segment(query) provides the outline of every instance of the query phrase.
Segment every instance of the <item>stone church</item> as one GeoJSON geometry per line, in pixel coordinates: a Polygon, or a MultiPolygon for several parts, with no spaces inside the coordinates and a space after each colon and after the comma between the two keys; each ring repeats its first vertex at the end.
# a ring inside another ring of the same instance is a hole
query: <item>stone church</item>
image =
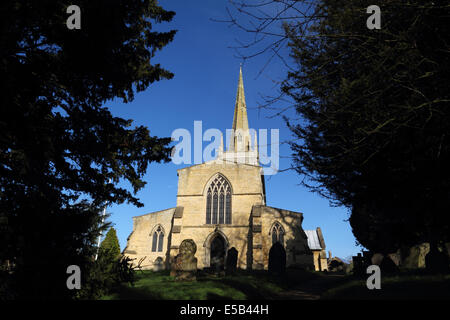
{"type": "Polygon", "coordinates": [[[249,129],[242,74],[240,70],[232,127],[232,137],[227,151],[223,146],[223,138],[216,159],[187,167],[178,170],[178,189],[176,207],[133,217],[133,230],[128,239],[127,246],[123,253],[144,269],[158,270],[170,268],[170,263],[178,253],[180,243],[186,239],[193,239],[197,247],[196,256],[199,269],[213,267],[224,266],[229,252],[237,253],[237,268],[246,269],[268,269],[270,248],[278,242],[286,249],[286,267],[300,267],[314,269],[315,262],[312,248],[309,248],[307,236],[302,227],[303,213],[267,206],[265,183],[263,169],[259,164],[256,134],[252,140],[249,129]]]}

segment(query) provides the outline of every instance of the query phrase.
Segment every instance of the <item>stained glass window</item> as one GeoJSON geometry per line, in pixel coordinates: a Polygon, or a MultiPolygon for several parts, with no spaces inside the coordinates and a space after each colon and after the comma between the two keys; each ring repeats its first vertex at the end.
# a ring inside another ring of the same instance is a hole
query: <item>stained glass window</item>
{"type": "Polygon", "coordinates": [[[210,189],[207,194],[206,214],[206,224],[211,224],[211,209],[212,195],[210,191],[210,189]]]}
{"type": "Polygon", "coordinates": [[[164,233],[163,231],[161,227],[162,226],[158,226],[154,232],[152,238],[152,252],[157,252],[155,251],[162,252],[163,250],[164,233]]]}
{"type": "Polygon", "coordinates": [[[231,196],[231,192],[229,189],[226,194],[226,222],[224,223],[229,224],[233,223],[232,222],[232,217],[231,196]]]}
{"type": "Polygon", "coordinates": [[[224,193],[222,192],[220,192],[219,201],[219,224],[224,224],[224,193]]]}
{"type": "Polygon", "coordinates": [[[217,216],[218,198],[217,191],[215,191],[213,197],[213,203],[212,220],[212,224],[217,224],[217,216]]]}
{"type": "Polygon", "coordinates": [[[274,244],[277,242],[281,243],[284,247],[284,230],[282,226],[277,222],[273,225],[271,232],[272,238],[272,244],[274,244]]]}
{"type": "Polygon", "coordinates": [[[219,174],[212,182],[209,187],[207,192],[206,207],[206,224],[231,224],[231,187],[229,183],[225,178],[225,177],[219,174]]]}

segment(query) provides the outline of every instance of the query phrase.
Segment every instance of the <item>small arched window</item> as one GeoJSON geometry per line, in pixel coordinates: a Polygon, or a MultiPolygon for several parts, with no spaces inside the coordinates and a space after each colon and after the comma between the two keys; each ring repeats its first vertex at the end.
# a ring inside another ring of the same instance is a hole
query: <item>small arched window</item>
{"type": "Polygon", "coordinates": [[[284,246],[284,230],[282,226],[277,221],[273,226],[271,230],[272,241],[272,245],[278,242],[284,246]]]}
{"type": "Polygon", "coordinates": [[[228,181],[223,176],[219,174],[212,182],[209,187],[207,191],[206,208],[206,224],[232,224],[231,209],[231,187],[228,181]]]}
{"type": "Polygon", "coordinates": [[[154,232],[153,231],[152,242],[152,252],[162,252],[163,248],[164,236],[164,232],[161,226],[158,226],[154,232]]]}

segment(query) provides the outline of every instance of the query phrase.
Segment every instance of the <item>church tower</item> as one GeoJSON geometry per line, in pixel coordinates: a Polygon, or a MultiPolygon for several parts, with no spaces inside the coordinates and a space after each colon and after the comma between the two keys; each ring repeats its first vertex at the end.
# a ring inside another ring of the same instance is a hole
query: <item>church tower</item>
{"type": "MultiPolygon", "coordinates": [[[[242,71],[242,67],[240,67],[239,77],[234,112],[232,127],[231,132],[227,133],[227,137],[229,141],[228,151],[219,150],[219,154],[222,156],[221,158],[228,161],[243,163],[254,165],[258,165],[258,158],[257,135],[255,130],[249,128],[246,103],[245,98],[243,78],[242,71]]],[[[223,144],[222,142],[221,148],[223,148],[223,144]]]]}

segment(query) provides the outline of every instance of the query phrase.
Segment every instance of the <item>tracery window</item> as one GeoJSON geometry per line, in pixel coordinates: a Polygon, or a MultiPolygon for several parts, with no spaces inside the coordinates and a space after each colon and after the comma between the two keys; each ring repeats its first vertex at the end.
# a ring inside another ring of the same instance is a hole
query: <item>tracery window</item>
{"type": "Polygon", "coordinates": [[[277,222],[273,225],[273,226],[271,230],[272,240],[272,245],[276,243],[277,242],[282,243],[280,244],[284,245],[284,230],[282,226],[277,222]]]}
{"type": "Polygon", "coordinates": [[[224,176],[219,174],[212,182],[209,187],[207,192],[206,215],[206,224],[232,224],[231,209],[231,187],[229,183],[224,176]]]}
{"type": "Polygon", "coordinates": [[[154,232],[153,231],[152,244],[152,252],[162,252],[163,248],[164,234],[164,232],[161,226],[158,226],[154,232]]]}

